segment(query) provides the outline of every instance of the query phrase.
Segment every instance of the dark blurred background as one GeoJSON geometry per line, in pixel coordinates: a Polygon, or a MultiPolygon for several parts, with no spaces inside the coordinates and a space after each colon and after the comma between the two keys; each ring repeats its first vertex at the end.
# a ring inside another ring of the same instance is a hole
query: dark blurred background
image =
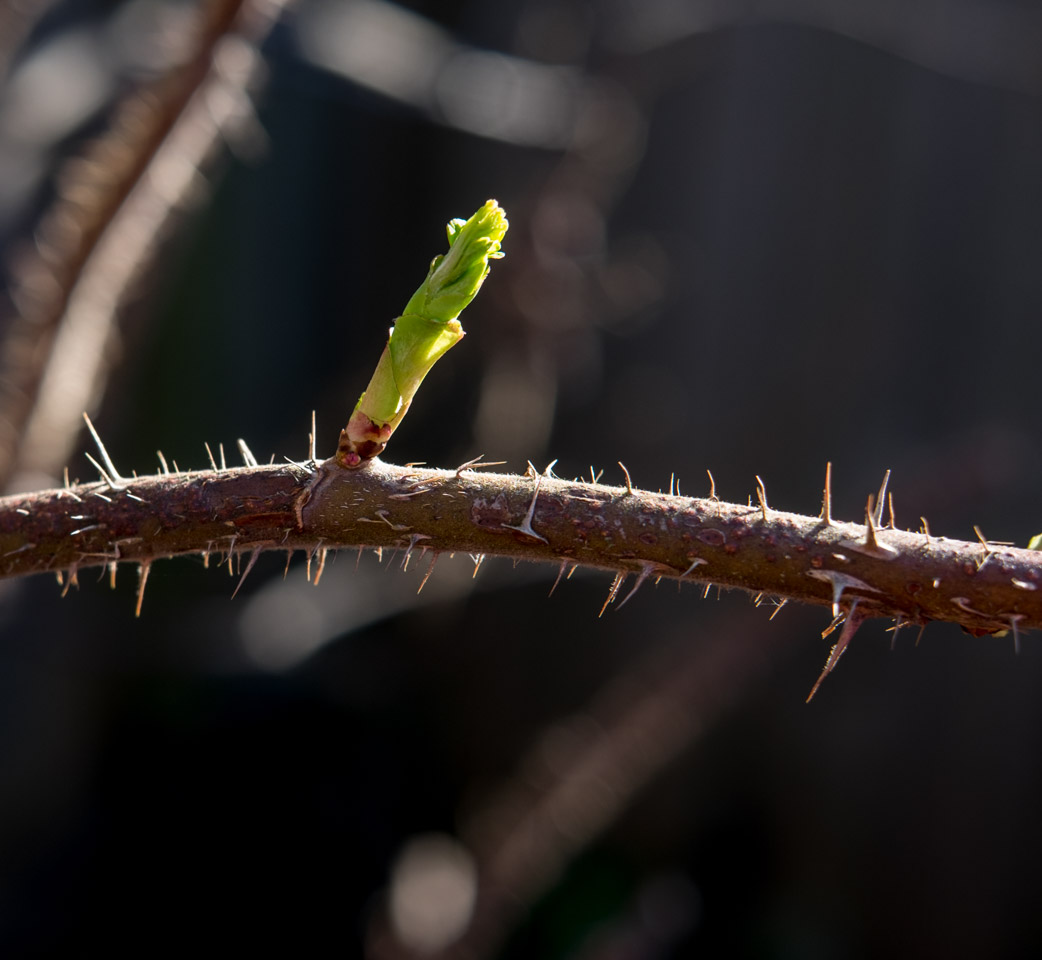
{"type": "MultiPolygon", "coordinates": [[[[529,0],[392,4],[381,0],[300,0],[255,37],[265,68],[246,93],[247,137],[231,140],[195,174],[194,200],[121,308],[104,386],[86,403],[122,472],[156,470],[156,447],[186,469],[244,436],[258,458],[304,458],[314,408],[320,456],[329,455],[395,316],[444,244],[443,224],[495,196],[510,214],[506,253],[463,322],[469,336],[431,374],[387,458],[450,467],[482,453],[489,459],[621,482],[620,459],[640,486],[704,495],[711,468],[721,498],[745,501],[762,475],[772,507],[817,514],[827,460],[834,462],[834,515],[855,521],[889,467],[898,525],[1021,543],[1042,529],[1042,402],[1036,380],[1042,345],[1042,11],[1024,2],[529,0]]],[[[1042,650],[1035,639],[971,638],[949,624],[893,633],[869,623],[811,705],[803,703],[828,651],[826,610],[751,605],[748,596],[663,584],[596,618],[611,578],[577,573],[546,599],[556,571],[444,558],[417,598],[425,563],[342,554],[314,587],[300,558],[264,557],[233,602],[234,579],[194,558],[155,565],[140,620],[133,619],[134,573],[124,570],[114,592],[85,570],[65,600],[51,577],[2,585],[0,656],[0,943],[4,956],[288,948],[293,955],[602,958],[743,957],[1029,957],[1042,951],[1042,650]]],[[[61,189],[62,166],[106,130],[116,103],[163,72],[196,8],[185,0],[4,2],[0,34],[0,234],[15,308],[20,262],[61,189]]],[[[92,478],[81,436],[67,462],[73,477],[92,478]]]]}

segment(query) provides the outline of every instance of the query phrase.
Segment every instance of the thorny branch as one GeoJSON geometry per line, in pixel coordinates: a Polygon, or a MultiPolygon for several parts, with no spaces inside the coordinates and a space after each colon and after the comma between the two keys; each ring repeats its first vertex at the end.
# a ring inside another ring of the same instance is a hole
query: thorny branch
{"type": "Polygon", "coordinates": [[[828,491],[820,518],[801,516],[769,508],[762,483],[755,506],[559,479],[549,471],[519,476],[476,472],[468,464],[455,471],[389,465],[378,460],[358,469],[345,469],[335,462],[257,466],[243,444],[247,467],[125,478],[118,476],[102,447],[102,481],[0,499],[0,577],[53,572],[68,586],[81,568],[130,562],[141,569],[140,605],[150,563],[160,558],[189,554],[254,557],[265,550],[306,551],[322,564],[329,551],[347,548],[500,556],[559,565],[560,572],[577,565],[615,573],[605,608],[618,597],[625,604],[647,580],[666,578],[713,584],[796,601],[831,606],[835,624],[848,621],[829,663],[830,670],[850,639],[855,624],[872,617],[893,617],[899,626],[949,620],[977,635],[1042,628],[1042,553],[985,541],[964,542],[880,525],[882,512],[870,497],[864,525],[832,520],[828,491]]]}

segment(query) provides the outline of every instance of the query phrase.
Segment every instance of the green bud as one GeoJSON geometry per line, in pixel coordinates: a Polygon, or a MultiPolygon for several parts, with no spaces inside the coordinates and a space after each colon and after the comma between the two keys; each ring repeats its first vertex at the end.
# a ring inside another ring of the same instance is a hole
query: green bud
{"type": "Polygon", "coordinates": [[[508,228],[505,213],[495,200],[489,200],[468,220],[453,219],[447,224],[448,252],[433,259],[424,282],[413,296],[391,330],[388,342],[367,389],[360,399],[346,428],[342,432],[336,459],[346,466],[355,466],[380,454],[394,429],[404,416],[420,384],[435,362],[463,337],[464,333],[457,317],[476,295],[489,271],[489,260],[503,257],[500,244],[508,228]]]}

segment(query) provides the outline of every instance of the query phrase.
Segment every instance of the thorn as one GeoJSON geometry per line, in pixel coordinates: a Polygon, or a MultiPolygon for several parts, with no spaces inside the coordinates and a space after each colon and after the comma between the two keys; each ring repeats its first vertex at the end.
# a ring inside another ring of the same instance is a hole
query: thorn
{"type": "Polygon", "coordinates": [[[311,413],[311,430],[308,436],[309,458],[309,462],[313,464],[317,464],[316,449],[316,411],[313,409],[311,413]]]}
{"type": "Polygon", "coordinates": [[[922,531],[925,535],[929,543],[931,536],[930,530],[928,522],[925,517],[920,517],[922,525],[922,531]]]}
{"type": "Polygon", "coordinates": [[[219,443],[220,465],[222,471],[227,470],[227,467],[223,443],[219,443]]]}
{"type": "Polygon", "coordinates": [[[102,469],[95,459],[88,453],[87,456],[102,475],[109,487],[113,490],[122,490],[125,486],[123,479],[119,474],[88,415],[84,412],[83,417],[91,435],[94,440],[106,469],[102,469]]]}
{"type": "Polygon", "coordinates": [[[616,574],[606,599],[598,615],[599,618],[602,617],[607,607],[615,598],[628,573],[624,571],[616,574]]]}
{"type": "Polygon", "coordinates": [[[569,570],[569,571],[565,579],[570,580],[572,576],[578,567],[578,563],[573,563],[569,570]]]}
{"type": "Polygon", "coordinates": [[[953,597],[950,602],[964,612],[984,618],[991,619],[988,615],[969,606],[969,602],[968,598],[962,597],[953,597]]]}
{"type": "Polygon", "coordinates": [[[713,584],[711,582],[707,582],[705,588],[703,592],[703,599],[707,599],[710,590],[713,584]]]}
{"type": "Polygon", "coordinates": [[[244,439],[240,438],[237,441],[238,449],[246,467],[258,467],[258,462],[244,439]]]}
{"type": "Polygon", "coordinates": [[[590,464],[591,484],[596,484],[599,480],[603,474],[603,469],[595,474],[594,467],[590,464]]]}
{"type": "Polygon", "coordinates": [[[689,574],[697,567],[701,565],[705,565],[709,562],[702,558],[696,557],[685,571],[680,576],[680,580],[689,574]]]}
{"type": "Polygon", "coordinates": [[[507,461],[482,462],[483,453],[457,467],[455,473],[456,478],[459,479],[462,472],[468,469],[477,469],[499,465],[504,465],[507,461]]]}
{"type": "Polygon", "coordinates": [[[881,593],[878,589],[872,587],[860,579],[836,571],[822,570],[810,570],[807,575],[830,583],[833,591],[832,610],[834,618],[840,616],[840,609],[839,605],[844,591],[848,589],[854,589],[874,593],[881,593]]]}
{"type": "MultiPolygon", "coordinates": [[[[567,565],[567,561],[561,561],[558,573],[548,595],[548,598],[552,596],[562,578],[567,565]]],[[[592,475],[592,467],[591,469],[591,477],[592,475]]]]}
{"type": "Polygon", "coordinates": [[[70,487],[70,483],[68,467],[66,465],[63,469],[64,489],[68,490],[70,487]]]}
{"type": "Polygon", "coordinates": [[[781,609],[789,602],[789,598],[784,598],[779,601],[781,602],[776,601],[775,609],[769,617],[769,621],[772,621],[781,609]]]}
{"type": "Polygon", "coordinates": [[[552,469],[556,464],[558,462],[558,458],[556,458],[548,464],[544,470],[542,474],[543,477],[547,477],[557,479],[556,475],[554,474],[552,469]]]}
{"type": "Polygon", "coordinates": [[[917,648],[922,637],[925,629],[926,623],[922,623],[915,642],[915,647],[917,648]]]}
{"type": "Polygon", "coordinates": [[[135,617],[140,617],[144,596],[151,565],[151,561],[142,561],[139,565],[139,579],[135,611],[135,617]]]}
{"type": "Polygon", "coordinates": [[[246,569],[242,574],[230,598],[234,599],[254,566],[261,551],[262,547],[257,546],[251,553],[246,569]]]}
{"type": "Polygon", "coordinates": [[[382,522],[389,526],[394,532],[405,532],[411,529],[408,525],[394,524],[388,518],[391,512],[383,508],[375,511],[378,520],[370,520],[367,518],[358,518],[364,522],[375,523],[382,522]]]}
{"type": "Polygon", "coordinates": [[[420,586],[415,589],[418,597],[420,592],[426,585],[431,573],[435,572],[435,564],[438,563],[438,558],[442,556],[437,550],[432,550],[430,557],[430,566],[427,567],[427,572],[423,574],[423,580],[420,581],[420,586]]]}
{"type": "Polygon", "coordinates": [[[840,637],[832,648],[823,670],[810,692],[805,702],[809,703],[826,677],[832,672],[856,632],[865,618],[856,612],[858,601],[855,600],[846,618],[840,637]]]}
{"type": "Polygon", "coordinates": [[[218,472],[218,468],[216,463],[211,449],[208,443],[204,442],[204,444],[209,460],[211,466],[214,472],[218,472]]]}
{"type": "Polygon", "coordinates": [[[671,472],[670,485],[669,495],[674,497],[675,473],[671,472]]]}
{"type": "MultiPolygon", "coordinates": [[[[877,511],[871,493],[867,498],[865,520],[866,528],[865,547],[874,552],[880,549],[876,536],[875,530],[875,526],[879,521],[877,518],[877,511]]],[[[881,502],[878,506],[878,512],[881,516],[882,508],[881,502]]]]}
{"type": "Polygon", "coordinates": [[[658,564],[646,561],[641,561],[641,571],[637,578],[636,582],[616,609],[621,610],[625,605],[634,595],[645,581],[658,564]]]}
{"type": "Polygon", "coordinates": [[[172,460],[173,468],[173,473],[176,475],[181,472],[177,464],[176,460],[172,460]]]}
{"type": "Polygon", "coordinates": [[[626,485],[627,495],[633,495],[634,493],[629,472],[625,466],[621,461],[617,461],[624,474],[626,485]]]}
{"type": "Polygon", "coordinates": [[[757,484],[757,495],[762,511],[763,520],[766,524],[768,520],[768,507],[766,493],[764,484],[761,478],[757,474],[756,478],[757,484]]]}
{"type": "Polygon", "coordinates": [[[531,525],[539,492],[540,485],[543,475],[534,473],[535,469],[533,465],[529,461],[529,467],[533,472],[535,480],[535,490],[525,518],[519,526],[503,524],[503,528],[519,531],[524,535],[540,541],[544,543],[548,543],[547,539],[534,531],[531,525]]]}
{"type": "Polygon", "coordinates": [[[892,560],[901,554],[899,550],[879,540],[875,529],[881,518],[881,506],[875,502],[873,495],[869,494],[866,502],[865,521],[866,531],[864,541],[844,540],[839,545],[863,554],[885,560],[892,560]]]}
{"type": "Polygon", "coordinates": [[[413,550],[417,542],[424,539],[431,539],[430,535],[415,533],[410,536],[409,544],[405,552],[401,568],[403,571],[407,571],[409,561],[413,550]]]}
{"type": "Polygon", "coordinates": [[[1013,586],[1018,589],[1030,591],[1036,591],[1038,586],[1034,583],[1013,578],[1011,581],[1013,586]]]}
{"type": "Polygon", "coordinates": [[[708,468],[706,471],[710,481],[710,490],[708,499],[713,500],[718,500],[716,493],[715,482],[713,475],[708,468]]]}
{"type": "Polygon", "coordinates": [[[876,526],[882,526],[882,515],[886,498],[886,492],[888,483],[891,473],[890,469],[887,469],[881,484],[875,503],[875,509],[872,518],[876,526]]]}
{"type": "Polygon", "coordinates": [[[887,492],[887,500],[889,517],[888,526],[891,530],[896,530],[895,518],[893,502],[893,496],[892,492],[887,492]]]}
{"type": "Polygon", "coordinates": [[[70,588],[74,585],[79,589],[77,570],[75,566],[74,566],[69,569],[67,578],[60,596],[64,598],[67,594],[70,588]]]}
{"type": "Polygon", "coordinates": [[[831,508],[831,491],[832,469],[831,460],[826,465],[825,487],[824,487],[822,507],[819,516],[826,526],[832,525],[831,508]]]}
{"type": "Polygon", "coordinates": [[[318,556],[318,560],[313,584],[317,587],[325,568],[328,551],[327,547],[317,550],[318,556]]]}
{"type": "Polygon", "coordinates": [[[98,471],[103,482],[112,490],[118,490],[123,489],[108,473],[89,452],[84,454],[86,457],[98,471]]]}
{"type": "Polygon", "coordinates": [[[170,471],[166,460],[161,450],[156,450],[157,454],[161,467],[163,475],[169,475],[170,471]]]}
{"type": "MultiPolygon", "coordinates": [[[[291,560],[294,552],[292,549],[286,549],[286,561],[284,569],[283,579],[285,580],[288,574],[291,560]]],[[[361,546],[358,550],[361,551],[361,546]]]]}
{"type": "Polygon", "coordinates": [[[110,589],[114,590],[116,588],[117,562],[109,562],[109,579],[110,589]]]}
{"type": "Polygon", "coordinates": [[[1008,616],[1014,640],[1014,650],[1016,654],[1020,654],[1021,647],[1020,643],[1019,622],[1026,617],[1022,614],[1012,614],[1008,616]]]}
{"type": "Polygon", "coordinates": [[[838,626],[842,623],[845,618],[843,614],[836,614],[832,620],[822,633],[820,638],[824,639],[831,635],[838,626]]]}
{"type": "Polygon", "coordinates": [[[753,598],[754,608],[758,609],[762,602],[763,601],[764,593],[760,592],[753,598]]]}
{"type": "Polygon", "coordinates": [[[974,525],[973,528],[980,542],[984,552],[984,558],[978,565],[978,571],[982,569],[991,557],[993,555],[998,552],[995,548],[996,545],[1008,546],[1012,544],[1005,542],[1001,543],[995,542],[991,542],[986,539],[978,526],[974,525]]]}

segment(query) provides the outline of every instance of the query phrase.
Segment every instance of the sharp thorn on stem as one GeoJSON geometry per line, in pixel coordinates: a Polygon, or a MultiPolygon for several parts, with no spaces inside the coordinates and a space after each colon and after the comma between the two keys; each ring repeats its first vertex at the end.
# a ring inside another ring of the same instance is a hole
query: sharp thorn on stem
{"type": "Polygon", "coordinates": [[[223,442],[219,444],[220,466],[222,471],[227,470],[227,466],[223,442]]]}
{"type": "Polygon", "coordinates": [[[709,469],[706,470],[710,483],[710,489],[708,499],[716,501],[718,498],[716,494],[715,480],[713,475],[709,469]]]}
{"type": "Polygon", "coordinates": [[[598,615],[599,618],[602,617],[609,604],[613,602],[619,590],[627,575],[627,572],[620,572],[616,574],[607,597],[598,615]]]}
{"type": "Polygon", "coordinates": [[[529,461],[529,467],[533,472],[535,483],[535,488],[532,499],[525,517],[520,525],[502,524],[504,528],[518,531],[524,535],[548,544],[546,538],[534,531],[532,524],[541,482],[543,474],[536,473],[533,465],[529,461]]]}
{"type": "Polygon", "coordinates": [[[633,495],[634,491],[632,485],[631,478],[628,470],[624,464],[618,460],[618,464],[622,470],[625,478],[627,495],[633,495]]]}
{"type": "Polygon", "coordinates": [[[757,496],[762,512],[763,521],[766,523],[768,520],[768,506],[765,486],[763,481],[757,474],[756,478],[757,486],[757,496]]]}
{"type": "Polygon", "coordinates": [[[682,579],[688,575],[700,565],[705,565],[709,562],[703,558],[695,557],[686,570],[680,575],[680,579],[682,579]]]}
{"type": "Polygon", "coordinates": [[[165,458],[161,450],[156,451],[158,457],[163,475],[169,475],[170,473],[169,467],[165,458]]]}
{"type": "Polygon", "coordinates": [[[1019,626],[1019,622],[1024,619],[1025,615],[1021,614],[1010,614],[1008,618],[1013,636],[1015,653],[1019,655],[1021,648],[1019,626]]]}
{"type": "Polygon", "coordinates": [[[832,525],[831,506],[831,498],[832,464],[830,460],[826,465],[825,485],[824,487],[822,507],[819,516],[826,526],[832,525]]]}
{"type": "Polygon", "coordinates": [[[135,617],[140,617],[142,606],[151,565],[151,561],[142,561],[139,565],[139,577],[135,611],[135,617]]]}
{"type": "Polygon", "coordinates": [[[316,565],[316,571],[313,583],[317,587],[324,571],[328,554],[328,548],[321,548],[317,551],[318,557],[318,561],[316,565]]]}
{"type": "Polygon", "coordinates": [[[407,571],[408,565],[413,549],[420,540],[431,539],[430,535],[415,533],[410,536],[409,543],[404,555],[401,567],[403,571],[407,571]]]}
{"type": "Polygon", "coordinates": [[[252,551],[247,565],[231,595],[231,599],[234,599],[254,566],[263,548],[259,546],[252,551]]]}
{"type": "Polygon", "coordinates": [[[621,610],[631,598],[635,595],[657,564],[645,561],[641,563],[641,570],[637,577],[636,581],[619,605],[616,610],[621,610]]]}
{"type": "Polygon", "coordinates": [[[210,465],[213,471],[217,473],[218,469],[217,464],[214,458],[214,456],[208,442],[204,442],[204,446],[208,455],[210,465]]]}
{"type": "Polygon", "coordinates": [[[769,621],[772,621],[785,605],[789,602],[788,598],[783,598],[779,601],[775,601],[775,608],[769,617],[769,621]]]}
{"type": "Polygon", "coordinates": [[[875,502],[875,506],[872,518],[875,526],[882,526],[882,516],[886,499],[887,487],[891,473],[890,469],[887,469],[883,479],[875,502]]]}
{"type": "Polygon", "coordinates": [[[432,574],[436,563],[440,555],[439,551],[432,551],[432,558],[428,567],[417,589],[417,595],[421,592],[432,574]]]}
{"type": "Polygon", "coordinates": [[[308,456],[309,462],[313,465],[317,464],[316,449],[316,440],[317,436],[316,427],[316,411],[313,409],[311,413],[311,430],[308,436],[308,456]]]}
{"type": "Polygon", "coordinates": [[[808,703],[812,700],[824,680],[833,670],[865,618],[857,613],[858,600],[855,600],[848,613],[839,638],[831,650],[821,674],[810,691],[806,701],[808,703]]]}
{"type": "Polygon", "coordinates": [[[238,438],[237,443],[240,454],[246,467],[256,467],[259,465],[254,455],[243,438],[238,438]]]}
{"type": "MultiPolygon", "coordinates": [[[[865,520],[866,529],[865,542],[865,547],[869,550],[874,552],[880,549],[876,534],[876,524],[878,523],[876,505],[875,507],[873,496],[870,494],[867,498],[865,520]]],[[[880,514],[882,506],[881,504],[877,507],[880,514]]]]}
{"type": "Polygon", "coordinates": [[[872,587],[860,579],[836,571],[824,570],[810,570],[807,575],[827,582],[832,586],[832,611],[834,619],[840,615],[840,601],[845,590],[852,589],[873,593],[880,593],[878,589],[872,587]]]}
{"type": "Polygon", "coordinates": [[[125,486],[125,481],[120,475],[100,437],[88,415],[84,411],[83,418],[91,435],[94,440],[105,467],[104,471],[90,454],[86,455],[102,474],[110,488],[114,490],[122,490],[125,486]]]}
{"type": "Polygon", "coordinates": [[[549,592],[548,598],[552,596],[558,585],[561,580],[567,566],[568,561],[561,561],[557,575],[549,592]]]}

